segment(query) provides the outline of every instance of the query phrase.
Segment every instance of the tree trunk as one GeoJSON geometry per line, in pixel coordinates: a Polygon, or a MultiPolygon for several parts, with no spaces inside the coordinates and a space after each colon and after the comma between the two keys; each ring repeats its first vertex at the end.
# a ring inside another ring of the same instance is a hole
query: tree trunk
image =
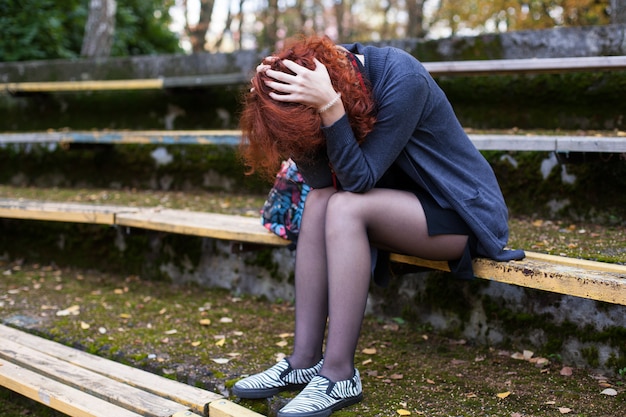
{"type": "Polygon", "coordinates": [[[105,57],[110,56],[113,43],[115,30],[116,0],[90,0],[89,7],[89,13],[85,28],[85,37],[84,35],[81,51],[81,55],[87,57],[105,57]]]}
{"type": "Polygon", "coordinates": [[[626,24],[626,0],[611,0],[611,23],[616,24],[626,24]]]}
{"type": "Polygon", "coordinates": [[[214,0],[201,0],[200,3],[201,4],[199,21],[197,25],[188,29],[188,33],[192,47],[192,52],[202,52],[205,50],[206,38],[206,34],[210,26],[214,5],[214,0]]]}
{"type": "Polygon", "coordinates": [[[408,15],[408,21],[406,33],[408,38],[419,38],[424,37],[426,33],[424,29],[423,21],[424,17],[423,12],[424,0],[407,0],[406,4],[408,15]]]}

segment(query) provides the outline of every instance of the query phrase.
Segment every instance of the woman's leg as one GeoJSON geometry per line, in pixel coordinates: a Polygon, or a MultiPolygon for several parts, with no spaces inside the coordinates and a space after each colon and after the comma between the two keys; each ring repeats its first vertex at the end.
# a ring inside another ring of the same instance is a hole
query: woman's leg
{"type": "Polygon", "coordinates": [[[329,311],[328,336],[323,367],[320,373],[333,381],[347,380],[353,376],[354,356],[367,299],[371,273],[370,244],[412,255],[441,260],[452,260],[460,257],[467,243],[467,235],[449,235],[429,236],[424,212],[418,199],[413,193],[387,189],[374,189],[369,192],[361,194],[343,192],[334,194],[330,199],[326,216],[326,245],[328,276],[329,311]]]}
{"type": "Polygon", "coordinates": [[[307,196],[296,251],[295,280],[295,336],[293,353],[288,360],[293,368],[305,368],[313,366],[321,359],[328,312],[328,296],[326,250],[325,241],[325,222],[327,206],[330,197],[337,191],[333,188],[311,190],[307,196]]]}

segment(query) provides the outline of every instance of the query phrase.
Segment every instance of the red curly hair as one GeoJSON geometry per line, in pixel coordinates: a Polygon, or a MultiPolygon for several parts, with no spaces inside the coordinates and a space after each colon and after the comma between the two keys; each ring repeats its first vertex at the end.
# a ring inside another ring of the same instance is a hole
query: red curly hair
{"type": "MultiPolygon", "coordinates": [[[[244,96],[240,124],[242,137],[239,150],[245,164],[249,169],[248,173],[258,172],[270,178],[274,178],[282,160],[289,158],[300,161],[313,157],[325,144],[325,138],[321,129],[321,118],[317,109],[303,104],[280,102],[272,99],[268,94],[273,90],[266,86],[264,81],[270,78],[264,73],[257,73],[252,80],[252,89],[244,96]]],[[[327,67],[334,89],[340,93],[351,126],[360,144],[372,129],[375,122],[375,106],[369,87],[364,88],[362,79],[346,55],[346,51],[338,47],[327,37],[293,37],[286,41],[284,48],[274,54],[274,59],[263,61],[275,70],[291,73],[282,63],[282,59],[288,59],[311,70],[315,68],[314,57],[327,67]]]]}

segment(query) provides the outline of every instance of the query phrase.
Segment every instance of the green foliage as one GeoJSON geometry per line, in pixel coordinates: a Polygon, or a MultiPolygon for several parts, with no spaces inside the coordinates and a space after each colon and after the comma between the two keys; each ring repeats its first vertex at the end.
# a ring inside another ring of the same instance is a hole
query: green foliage
{"type": "MultiPolygon", "coordinates": [[[[79,57],[88,13],[89,0],[5,0],[0,3],[0,28],[2,32],[0,39],[0,62],[53,59],[67,59],[79,57]]],[[[174,1],[148,0],[117,0],[115,36],[112,52],[112,56],[120,56],[179,52],[177,36],[168,29],[170,18],[168,11],[174,1]]]]}
{"type": "Polygon", "coordinates": [[[82,0],[6,0],[0,3],[0,27],[2,31],[0,38],[0,61],[15,61],[56,58],[73,58],[79,54],[87,14],[86,1],[82,0]]]}

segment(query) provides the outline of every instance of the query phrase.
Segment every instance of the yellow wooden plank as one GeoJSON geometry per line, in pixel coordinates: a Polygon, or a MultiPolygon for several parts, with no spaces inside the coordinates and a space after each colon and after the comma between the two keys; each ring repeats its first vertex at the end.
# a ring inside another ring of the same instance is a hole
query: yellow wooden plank
{"type": "Polygon", "coordinates": [[[71,366],[77,366],[100,374],[110,378],[184,405],[201,414],[206,414],[208,403],[224,398],[221,395],[166,378],[158,375],[81,351],[72,348],[53,341],[49,340],[0,324],[0,339],[11,341],[38,351],[65,362],[71,366]]]}
{"type": "Polygon", "coordinates": [[[626,275],[626,265],[622,265],[604,262],[593,261],[589,260],[552,255],[526,251],[526,258],[529,259],[547,262],[554,264],[572,266],[589,270],[613,272],[626,275]]]}
{"type": "Polygon", "coordinates": [[[9,83],[1,84],[0,88],[12,92],[44,92],[51,91],[64,92],[87,91],[112,90],[132,90],[155,89],[161,89],[163,85],[163,79],[138,79],[136,80],[101,80],[69,81],[43,82],[33,82],[9,83]]]}
{"type": "MultiPolygon", "coordinates": [[[[559,257],[547,256],[531,253],[532,256],[520,261],[500,262],[481,258],[473,260],[475,277],[521,286],[602,301],[617,304],[626,305],[626,271],[622,266],[590,261],[584,261],[559,257]],[[531,257],[536,256],[537,260],[531,257]]],[[[393,254],[390,260],[443,271],[450,271],[447,262],[433,261],[410,256],[393,254]]]]}
{"type": "Polygon", "coordinates": [[[137,208],[130,208],[125,206],[103,205],[74,203],[54,202],[31,200],[0,198],[0,217],[30,220],[38,220],[100,224],[113,225],[115,222],[115,216],[117,212],[137,211],[141,209],[137,208]]]}
{"type": "Polygon", "coordinates": [[[57,359],[26,346],[4,339],[0,347],[0,357],[15,364],[74,388],[79,389],[96,397],[147,417],[171,417],[175,412],[188,410],[188,407],[147,392],[104,376],[92,371],[75,366],[70,366],[67,362],[57,359]]]}
{"type": "Polygon", "coordinates": [[[0,385],[33,400],[43,404],[53,409],[73,417],[140,417],[141,415],[76,389],[5,360],[0,360],[0,385]]]}
{"type": "Polygon", "coordinates": [[[260,417],[263,415],[260,414],[245,408],[228,400],[223,399],[212,402],[209,406],[209,417],[260,417]]]}
{"type": "Polygon", "coordinates": [[[271,233],[260,224],[259,218],[222,214],[193,212],[181,210],[155,210],[150,212],[146,211],[135,213],[121,213],[116,218],[116,223],[121,226],[134,227],[167,232],[193,235],[218,239],[261,244],[285,246],[290,242],[271,233]]]}

